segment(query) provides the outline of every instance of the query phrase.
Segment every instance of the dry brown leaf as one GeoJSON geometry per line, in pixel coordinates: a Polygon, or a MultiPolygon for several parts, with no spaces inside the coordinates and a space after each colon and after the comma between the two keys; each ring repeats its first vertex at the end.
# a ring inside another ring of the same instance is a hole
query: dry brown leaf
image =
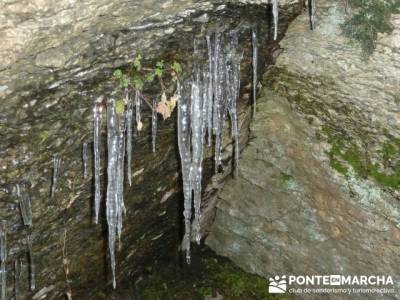
{"type": "Polygon", "coordinates": [[[139,120],[137,123],[137,130],[140,131],[141,131],[143,127],[143,123],[139,120]]]}

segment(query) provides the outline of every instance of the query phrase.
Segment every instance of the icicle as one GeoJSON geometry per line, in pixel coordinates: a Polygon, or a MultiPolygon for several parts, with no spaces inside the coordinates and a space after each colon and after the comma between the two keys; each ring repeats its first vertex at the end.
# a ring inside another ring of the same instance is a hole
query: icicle
{"type": "Polygon", "coordinates": [[[61,156],[60,158],[59,154],[54,154],[53,157],[53,172],[51,190],[51,197],[54,197],[54,195],[57,189],[57,183],[59,175],[61,162],[61,156]]]}
{"type": "Polygon", "coordinates": [[[157,103],[156,98],[153,98],[152,103],[152,150],[154,154],[156,151],[156,145],[157,127],[157,103]]]}
{"type": "Polygon", "coordinates": [[[94,199],[95,207],[95,223],[98,224],[99,215],[100,207],[101,189],[100,184],[100,167],[101,169],[100,160],[100,155],[101,135],[100,133],[101,129],[101,125],[102,107],[100,103],[96,103],[93,110],[94,114],[93,116],[94,122],[93,140],[94,140],[93,144],[94,158],[94,175],[95,195],[94,199]]]}
{"type": "Polygon", "coordinates": [[[82,146],[82,156],[83,172],[83,176],[85,180],[87,178],[87,174],[88,158],[88,147],[86,141],[82,146]]]}
{"type": "Polygon", "coordinates": [[[138,91],[136,91],[135,96],[135,100],[136,116],[136,120],[137,128],[138,128],[137,132],[141,130],[142,126],[141,117],[141,93],[138,91]]]}
{"type": "Polygon", "coordinates": [[[14,261],[14,300],[19,300],[20,296],[19,295],[19,288],[20,270],[20,262],[18,259],[14,261]]]}
{"type": "Polygon", "coordinates": [[[120,243],[122,231],[123,215],[125,212],[123,188],[124,186],[124,172],[125,150],[125,114],[118,114],[118,147],[117,176],[116,175],[117,180],[117,232],[119,240],[119,247],[121,247],[121,243],[120,243]]]}
{"type": "Polygon", "coordinates": [[[208,78],[205,78],[200,65],[200,55],[197,43],[195,40],[195,47],[194,58],[198,60],[195,68],[194,79],[192,83],[191,102],[191,137],[192,159],[192,163],[190,171],[190,175],[191,187],[193,191],[193,201],[195,213],[193,224],[193,229],[197,243],[200,244],[201,235],[200,232],[201,206],[201,192],[202,170],[203,152],[205,124],[204,124],[207,120],[206,110],[204,108],[204,96],[207,96],[208,82],[208,78]]]}
{"type": "Polygon", "coordinates": [[[272,0],[273,2],[273,6],[272,11],[273,15],[274,27],[274,40],[276,40],[278,35],[278,30],[279,12],[279,0],[272,0]]]}
{"type": "Polygon", "coordinates": [[[235,174],[237,174],[239,162],[239,134],[237,112],[237,100],[239,96],[240,86],[240,64],[243,54],[238,52],[239,45],[237,33],[233,30],[230,34],[230,41],[229,50],[227,54],[225,63],[226,69],[226,80],[228,84],[226,86],[226,91],[228,104],[227,108],[230,116],[231,122],[232,137],[233,137],[235,145],[234,155],[235,167],[235,174]]]}
{"type": "Polygon", "coordinates": [[[311,0],[309,3],[311,4],[310,11],[310,17],[311,29],[313,30],[315,29],[316,15],[316,0],[311,0]]]}
{"type": "Polygon", "coordinates": [[[20,186],[20,184],[16,184],[17,195],[19,199],[19,204],[23,221],[24,225],[28,226],[32,226],[32,218],[31,203],[31,199],[24,186],[20,186]]]}
{"type": "Polygon", "coordinates": [[[29,266],[30,284],[30,290],[33,291],[34,291],[36,287],[35,278],[35,265],[34,263],[32,245],[31,236],[28,236],[27,239],[28,252],[29,266]]]}
{"type": "Polygon", "coordinates": [[[3,220],[0,224],[0,261],[1,267],[0,265],[1,289],[1,300],[7,300],[7,273],[6,269],[7,253],[7,245],[6,228],[6,224],[3,220]]]}
{"type": "Polygon", "coordinates": [[[189,100],[184,90],[178,81],[177,88],[177,92],[176,92],[178,100],[177,112],[178,142],[179,151],[181,159],[181,163],[183,183],[184,203],[184,211],[185,231],[183,241],[183,247],[186,252],[186,260],[190,265],[190,252],[191,224],[192,209],[191,196],[192,191],[190,178],[191,160],[190,137],[190,113],[189,100]]]}
{"type": "Polygon", "coordinates": [[[217,32],[215,37],[214,60],[214,94],[213,117],[213,125],[214,133],[216,138],[215,143],[215,171],[217,174],[220,164],[221,166],[221,161],[222,141],[224,125],[226,114],[226,99],[224,91],[225,91],[225,82],[224,59],[224,53],[222,47],[222,38],[221,33],[217,32]]]}
{"type": "Polygon", "coordinates": [[[125,101],[127,102],[126,123],[126,144],[127,158],[127,162],[128,182],[131,187],[132,184],[132,165],[131,167],[132,161],[132,130],[133,110],[133,106],[131,98],[129,96],[128,90],[126,90],[125,93],[125,101]]]}
{"type": "Polygon", "coordinates": [[[258,76],[257,72],[258,64],[258,47],[257,34],[256,29],[252,29],[252,39],[253,53],[252,57],[253,77],[253,116],[255,115],[256,111],[256,102],[257,90],[258,76]]]}
{"type": "Polygon", "coordinates": [[[120,194],[118,175],[119,177],[118,167],[120,166],[119,155],[120,146],[119,139],[119,131],[118,120],[115,108],[115,103],[114,99],[110,99],[107,104],[107,147],[108,151],[107,174],[107,193],[106,210],[108,229],[108,246],[110,253],[111,267],[113,279],[113,287],[116,288],[115,271],[115,244],[117,229],[119,222],[119,206],[120,194]]]}
{"type": "Polygon", "coordinates": [[[208,146],[211,146],[212,140],[212,126],[213,119],[212,121],[213,101],[213,89],[214,91],[213,82],[213,52],[210,34],[207,34],[206,38],[208,54],[208,69],[207,74],[208,84],[207,91],[208,89],[207,98],[204,99],[205,103],[206,115],[207,116],[205,121],[206,123],[208,143],[208,146]]]}

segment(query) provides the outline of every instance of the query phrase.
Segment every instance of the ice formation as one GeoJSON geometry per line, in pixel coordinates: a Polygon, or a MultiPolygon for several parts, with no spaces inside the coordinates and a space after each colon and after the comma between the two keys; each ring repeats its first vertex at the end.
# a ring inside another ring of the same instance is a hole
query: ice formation
{"type": "Polygon", "coordinates": [[[311,0],[310,14],[310,18],[311,28],[312,30],[315,29],[316,15],[316,0],[311,0]]]}
{"type": "Polygon", "coordinates": [[[88,160],[88,146],[86,142],[82,144],[82,158],[83,172],[83,176],[86,180],[87,176],[88,160]]]}
{"type": "Polygon", "coordinates": [[[21,271],[20,266],[20,262],[17,258],[14,262],[14,298],[15,300],[19,300],[20,298],[19,286],[19,282],[21,271]]]}
{"type": "Polygon", "coordinates": [[[101,169],[100,161],[100,157],[101,131],[101,127],[102,107],[100,103],[96,103],[93,110],[93,119],[94,123],[93,138],[94,163],[94,179],[95,193],[94,197],[95,211],[95,223],[97,224],[98,222],[100,206],[101,193],[100,180],[100,167],[101,169]]]}
{"type": "Polygon", "coordinates": [[[252,29],[252,43],[253,51],[252,58],[253,78],[253,116],[255,115],[256,111],[256,102],[257,90],[258,76],[257,72],[258,64],[258,45],[257,34],[256,29],[252,29]]]}
{"type": "Polygon", "coordinates": [[[30,290],[33,291],[34,291],[36,287],[35,278],[35,265],[34,263],[32,245],[31,236],[28,236],[27,239],[28,252],[29,264],[29,270],[30,286],[30,290]]]}
{"type": "Polygon", "coordinates": [[[125,93],[125,100],[127,104],[126,119],[126,144],[127,166],[127,172],[128,182],[131,187],[132,184],[132,143],[133,133],[132,129],[133,115],[133,106],[131,98],[130,98],[128,90],[126,90],[125,93]]]}
{"type": "Polygon", "coordinates": [[[1,300],[8,300],[7,295],[7,272],[6,268],[7,254],[7,245],[6,228],[6,224],[3,220],[0,224],[0,266],[1,296],[1,300]]]}
{"type": "Polygon", "coordinates": [[[140,91],[136,91],[135,96],[135,101],[136,117],[136,121],[137,127],[139,132],[140,130],[142,125],[141,124],[141,104],[142,98],[141,100],[141,95],[140,91]]]}
{"type": "Polygon", "coordinates": [[[244,54],[239,50],[239,44],[237,32],[231,30],[229,37],[230,42],[228,45],[228,49],[225,60],[226,93],[227,101],[227,110],[229,114],[231,122],[232,137],[234,140],[234,149],[235,175],[238,171],[239,161],[239,133],[237,113],[237,100],[239,96],[240,88],[240,63],[244,54]]]}
{"type": "Polygon", "coordinates": [[[279,0],[273,0],[273,4],[272,11],[273,15],[274,29],[274,40],[276,40],[278,35],[278,31],[279,13],[279,0]]]}
{"type": "Polygon", "coordinates": [[[156,144],[157,126],[157,102],[156,98],[153,98],[152,103],[152,116],[151,120],[152,128],[152,150],[154,154],[156,150],[156,144]]]}
{"type": "Polygon", "coordinates": [[[193,192],[193,202],[195,214],[193,222],[193,228],[195,239],[199,244],[201,239],[200,232],[201,204],[202,171],[203,149],[205,141],[204,134],[206,130],[206,125],[208,117],[208,111],[204,104],[207,103],[208,89],[208,78],[207,74],[209,69],[208,64],[202,63],[203,59],[201,57],[200,48],[202,45],[202,41],[195,39],[194,56],[195,64],[192,84],[191,89],[191,104],[190,108],[191,122],[191,137],[192,159],[189,180],[191,181],[190,185],[193,192]]]}
{"type": "Polygon", "coordinates": [[[53,172],[51,190],[51,197],[54,197],[54,195],[57,189],[57,184],[60,170],[61,162],[61,156],[60,158],[59,154],[54,154],[53,157],[53,172]]]}
{"type": "Polygon", "coordinates": [[[226,98],[224,93],[225,89],[225,81],[224,58],[224,53],[222,47],[222,39],[223,37],[221,32],[217,32],[215,35],[215,41],[213,59],[214,66],[213,71],[213,77],[214,75],[213,84],[214,88],[213,103],[213,132],[215,136],[215,172],[217,173],[221,164],[222,138],[226,115],[226,98]]]}
{"type": "Polygon", "coordinates": [[[235,142],[235,164],[237,168],[239,156],[239,135],[237,115],[237,102],[240,86],[240,65],[242,54],[239,50],[239,45],[237,32],[233,30],[226,33],[216,31],[213,45],[209,34],[203,39],[195,39],[193,56],[194,62],[193,74],[190,81],[185,81],[182,86],[178,83],[177,91],[178,99],[178,142],[181,161],[183,183],[185,232],[182,242],[182,246],[186,253],[187,262],[190,263],[190,243],[193,236],[199,244],[201,237],[201,204],[202,182],[202,168],[204,148],[205,144],[211,144],[211,136],[215,135],[215,169],[217,173],[221,163],[222,140],[225,123],[228,113],[231,121],[232,136],[235,142]],[[191,213],[194,207],[194,219],[191,213]]]}
{"type": "Polygon", "coordinates": [[[125,163],[124,165],[125,159],[125,116],[117,114],[118,122],[118,148],[117,153],[118,157],[117,162],[117,173],[116,177],[117,189],[117,204],[116,206],[117,210],[116,214],[117,218],[117,231],[119,242],[121,237],[122,231],[122,216],[125,211],[124,200],[124,169],[125,163]]]}
{"type": "Polygon", "coordinates": [[[186,259],[189,264],[190,262],[190,242],[191,238],[190,233],[191,229],[192,203],[191,197],[192,193],[190,177],[191,163],[190,127],[190,107],[189,98],[186,94],[186,89],[182,88],[178,81],[177,92],[176,92],[178,99],[177,115],[178,129],[178,144],[181,160],[182,175],[183,181],[184,205],[184,215],[185,231],[182,245],[186,253],[186,259]]]}
{"type": "Polygon", "coordinates": [[[213,89],[214,91],[213,82],[213,50],[211,38],[211,34],[207,34],[206,37],[208,57],[208,66],[207,77],[208,83],[207,92],[207,96],[204,100],[205,102],[206,118],[205,122],[208,141],[208,146],[211,146],[212,141],[213,127],[213,117],[212,113],[213,109],[213,89]]]}
{"type": "Polygon", "coordinates": [[[32,226],[32,220],[31,201],[30,196],[26,190],[25,186],[21,184],[17,184],[16,186],[16,190],[17,196],[19,200],[19,204],[23,221],[24,225],[28,226],[32,226]]]}
{"type": "Polygon", "coordinates": [[[125,141],[125,116],[122,112],[117,113],[114,100],[110,99],[107,104],[107,146],[108,152],[107,175],[107,180],[106,213],[108,228],[108,245],[110,254],[111,266],[113,278],[113,287],[116,288],[115,269],[115,252],[116,236],[121,237],[122,227],[122,219],[125,209],[123,195],[124,171],[125,141]]]}

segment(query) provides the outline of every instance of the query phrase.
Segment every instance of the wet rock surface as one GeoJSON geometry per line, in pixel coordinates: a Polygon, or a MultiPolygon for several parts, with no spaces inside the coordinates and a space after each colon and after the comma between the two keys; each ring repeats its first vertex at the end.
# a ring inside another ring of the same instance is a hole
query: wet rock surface
{"type": "MultiPolygon", "coordinates": [[[[215,221],[205,242],[219,254],[227,256],[246,270],[266,277],[278,274],[310,275],[317,274],[368,275],[383,274],[392,276],[397,290],[399,277],[400,231],[399,139],[400,127],[398,95],[400,68],[394,61],[399,61],[398,41],[400,24],[397,15],[392,16],[395,27],[393,35],[379,36],[377,49],[369,60],[363,60],[359,49],[350,44],[341,34],[340,25],[344,17],[342,4],[329,1],[318,1],[318,27],[311,33],[305,23],[306,14],[299,16],[290,26],[281,44],[284,50],[274,66],[264,75],[263,88],[258,101],[258,111],[250,130],[249,144],[243,152],[238,178],[229,180],[219,195],[215,221]]],[[[352,295],[351,299],[397,299],[398,293],[387,295],[352,295]]],[[[321,294],[314,299],[326,299],[321,294]]]]}
{"type": "Polygon", "coordinates": [[[182,264],[173,253],[168,257],[168,261],[159,261],[152,265],[147,267],[142,278],[133,286],[129,289],[123,289],[115,293],[115,296],[108,299],[127,299],[131,299],[124,295],[129,295],[135,299],[151,300],[158,299],[193,299],[220,300],[224,299],[241,300],[253,299],[258,300],[268,300],[277,299],[288,300],[293,298],[287,295],[276,295],[268,294],[268,289],[267,280],[259,276],[247,273],[228,259],[217,255],[207,247],[203,246],[192,246],[194,256],[191,265],[182,264]]]}
{"type": "MultiPolygon", "coordinates": [[[[240,28],[240,43],[244,53],[242,65],[242,87],[239,105],[240,109],[241,147],[246,144],[250,119],[251,63],[251,28],[256,22],[260,33],[260,72],[271,59],[271,51],[275,44],[271,39],[272,28],[268,16],[269,6],[263,1],[235,1],[229,2],[207,1],[79,1],[3,1],[0,5],[0,35],[4,42],[1,47],[0,78],[0,139],[0,186],[0,217],[7,222],[8,242],[9,295],[12,295],[12,264],[17,258],[22,262],[20,282],[21,294],[33,298],[60,299],[71,292],[73,299],[92,299],[96,289],[102,289],[110,283],[104,212],[106,178],[104,164],[107,153],[102,145],[102,221],[96,226],[93,222],[93,202],[92,111],[94,101],[100,97],[119,96],[123,93],[110,78],[114,68],[126,68],[138,53],[142,53],[144,64],[163,59],[169,61],[174,58],[181,63],[186,77],[190,72],[194,38],[216,28],[240,28]],[[16,184],[23,184],[31,198],[33,219],[31,228],[23,225],[14,189],[16,184]],[[36,291],[29,293],[29,272],[26,237],[31,236],[36,278],[36,291]],[[50,198],[53,167],[52,156],[57,153],[62,158],[55,196],[50,198]],[[88,178],[83,178],[82,159],[82,143],[89,143],[88,178]]],[[[150,109],[143,108],[144,129],[135,133],[133,157],[133,188],[125,187],[125,203],[127,210],[120,249],[117,253],[117,284],[137,279],[143,271],[144,262],[153,262],[172,249],[176,254],[181,239],[182,203],[180,169],[176,137],[175,114],[163,123],[160,117],[156,154],[151,153],[150,130],[150,109]]],[[[213,166],[210,149],[204,162],[205,206],[204,225],[213,219],[214,194],[230,171],[231,140],[227,131],[223,156],[226,172],[212,178],[213,166]]],[[[282,2],[280,37],[301,6],[298,1],[282,2]]],[[[150,97],[158,96],[154,85],[144,92],[150,97]]],[[[106,129],[103,121],[102,139],[105,143],[106,129]]]]}

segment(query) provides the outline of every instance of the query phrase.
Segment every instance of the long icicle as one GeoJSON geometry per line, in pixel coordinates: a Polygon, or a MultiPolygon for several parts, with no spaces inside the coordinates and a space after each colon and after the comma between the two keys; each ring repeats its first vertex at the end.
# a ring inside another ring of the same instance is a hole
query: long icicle
{"type": "Polygon", "coordinates": [[[140,131],[142,127],[141,116],[141,101],[142,101],[141,97],[141,93],[138,91],[136,91],[135,96],[135,101],[136,119],[137,131],[135,132],[139,132],[140,131]]]}
{"type": "Polygon", "coordinates": [[[239,96],[240,88],[240,64],[243,54],[242,52],[238,52],[239,46],[238,36],[236,31],[230,31],[230,41],[229,50],[226,57],[225,68],[227,85],[226,86],[226,92],[228,100],[228,104],[227,108],[230,116],[231,121],[232,137],[234,140],[235,145],[234,150],[235,175],[237,175],[239,163],[239,133],[237,113],[237,100],[239,96]]]}
{"type": "Polygon", "coordinates": [[[256,101],[257,91],[258,75],[257,71],[258,65],[258,46],[257,33],[256,29],[252,29],[252,41],[253,53],[252,58],[253,78],[253,117],[255,116],[256,112],[256,101]]]}
{"type": "Polygon", "coordinates": [[[93,110],[94,114],[93,116],[94,122],[93,140],[94,162],[94,176],[95,194],[94,198],[95,208],[95,223],[98,224],[100,207],[101,194],[100,179],[100,171],[101,166],[100,161],[100,155],[101,135],[100,133],[101,129],[101,125],[102,107],[100,103],[96,103],[93,110]]]}
{"type": "Polygon", "coordinates": [[[29,270],[30,286],[30,290],[33,291],[34,291],[36,287],[35,274],[35,267],[33,255],[32,242],[32,241],[30,234],[27,238],[28,253],[29,265],[29,270]]]}
{"type": "Polygon", "coordinates": [[[226,114],[225,82],[224,59],[224,52],[222,48],[222,33],[217,32],[215,37],[214,60],[214,94],[213,117],[213,125],[215,137],[215,173],[218,173],[219,168],[222,164],[221,160],[222,144],[223,132],[226,114]]]}
{"type": "Polygon", "coordinates": [[[131,187],[132,184],[132,137],[133,137],[132,133],[133,111],[133,106],[131,98],[129,97],[129,93],[127,89],[125,92],[125,101],[127,102],[126,123],[126,141],[127,163],[127,172],[128,182],[131,187]]]}
{"type": "Polygon", "coordinates": [[[200,228],[201,216],[201,200],[203,148],[205,142],[204,137],[204,131],[206,130],[207,110],[204,105],[204,97],[207,96],[208,80],[203,72],[202,64],[203,58],[200,51],[201,41],[197,39],[195,41],[194,54],[195,66],[191,92],[191,137],[192,159],[192,163],[190,175],[191,187],[193,191],[193,202],[195,213],[193,224],[194,235],[197,243],[200,244],[201,236],[200,228]]]}
{"type": "Polygon", "coordinates": [[[311,6],[310,7],[310,17],[311,29],[313,30],[315,29],[316,17],[316,0],[313,0],[309,1],[309,2],[311,6]]]}
{"type": "Polygon", "coordinates": [[[23,221],[24,225],[28,226],[32,226],[32,218],[31,201],[30,197],[24,185],[16,184],[17,195],[19,199],[19,204],[23,221]]]}
{"type": "Polygon", "coordinates": [[[273,15],[274,27],[274,40],[277,40],[278,32],[279,13],[279,0],[272,0],[273,2],[273,6],[272,11],[273,15]]]}
{"type": "Polygon", "coordinates": [[[86,142],[82,144],[82,158],[83,172],[83,176],[85,180],[87,177],[88,159],[88,146],[86,142]]]}
{"type": "Polygon", "coordinates": [[[19,300],[20,298],[20,289],[19,285],[20,275],[21,274],[20,269],[20,262],[17,258],[14,262],[14,298],[15,300],[19,300]]]}
{"type": "Polygon", "coordinates": [[[61,156],[60,158],[59,154],[54,154],[53,157],[53,173],[52,178],[51,193],[51,197],[53,198],[57,189],[57,184],[60,170],[61,162],[61,156]]]}
{"type": "Polygon", "coordinates": [[[156,151],[156,145],[157,127],[157,103],[156,98],[153,98],[152,103],[152,116],[151,120],[152,126],[152,152],[155,153],[156,151]]]}
{"type": "Polygon", "coordinates": [[[190,177],[191,161],[190,136],[190,114],[189,99],[186,94],[186,87],[182,88],[178,80],[177,87],[177,93],[176,91],[178,105],[177,107],[178,146],[181,159],[182,176],[183,182],[184,204],[184,213],[185,231],[183,239],[182,246],[186,253],[186,260],[189,265],[190,263],[191,222],[192,210],[191,192],[192,193],[190,177]]]}
{"type": "Polygon", "coordinates": [[[6,223],[5,221],[1,221],[0,226],[0,261],[1,267],[0,265],[1,285],[1,300],[8,300],[7,297],[7,272],[6,268],[7,254],[7,240],[6,227],[6,223]]]}
{"type": "Polygon", "coordinates": [[[110,99],[107,104],[107,140],[108,152],[107,175],[107,184],[106,207],[106,213],[108,228],[108,245],[109,249],[113,282],[113,287],[116,288],[115,269],[116,264],[115,261],[115,247],[118,219],[118,186],[117,182],[118,170],[118,123],[114,99],[110,99]]]}
{"type": "Polygon", "coordinates": [[[125,151],[125,133],[126,129],[125,124],[125,114],[117,112],[118,114],[117,119],[118,117],[118,150],[117,173],[117,231],[119,242],[119,246],[121,249],[121,239],[123,220],[123,215],[125,214],[124,195],[124,173],[125,151]]]}
{"type": "Polygon", "coordinates": [[[214,92],[213,83],[213,64],[214,66],[213,57],[213,52],[211,38],[210,34],[207,34],[206,37],[208,56],[208,72],[207,70],[208,85],[207,89],[208,89],[207,97],[208,98],[204,99],[205,103],[206,115],[207,116],[205,121],[206,123],[208,143],[208,146],[211,146],[213,133],[212,131],[213,123],[212,125],[213,119],[212,120],[213,102],[213,90],[214,92]]]}

